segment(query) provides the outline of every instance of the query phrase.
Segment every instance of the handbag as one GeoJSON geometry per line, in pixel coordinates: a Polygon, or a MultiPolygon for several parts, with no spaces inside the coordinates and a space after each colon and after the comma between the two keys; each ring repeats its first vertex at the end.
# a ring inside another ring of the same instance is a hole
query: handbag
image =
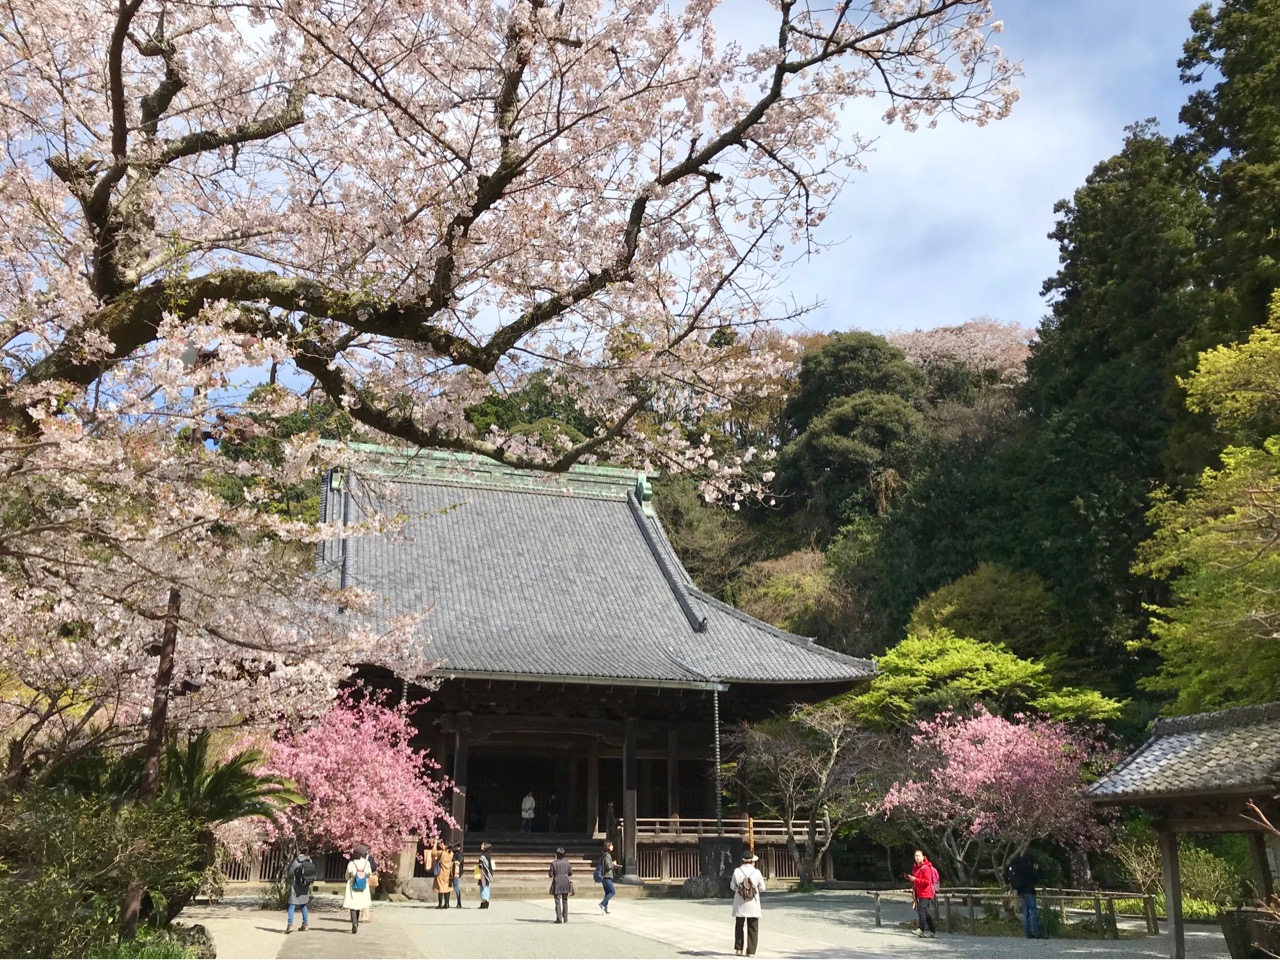
{"type": "Polygon", "coordinates": [[[370,889],[377,889],[379,885],[379,874],[376,872],[371,872],[369,878],[368,885],[370,889]]]}

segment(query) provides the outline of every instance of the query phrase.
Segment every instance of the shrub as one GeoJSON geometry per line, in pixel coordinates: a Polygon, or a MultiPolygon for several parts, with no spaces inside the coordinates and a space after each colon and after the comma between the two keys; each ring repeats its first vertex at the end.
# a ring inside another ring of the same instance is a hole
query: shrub
{"type": "Polygon", "coordinates": [[[164,915],[158,892],[192,880],[189,868],[195,847],[194,828],[188,820],[168,807],[146,808],[127,804],[117,805],[43,789],[12,797],[0,809],[0,914],[0,957],[87,957],[108,948],[115,939],[121,899],[128,885],[137,882],[151,895],[155,914],[164,915]]]}

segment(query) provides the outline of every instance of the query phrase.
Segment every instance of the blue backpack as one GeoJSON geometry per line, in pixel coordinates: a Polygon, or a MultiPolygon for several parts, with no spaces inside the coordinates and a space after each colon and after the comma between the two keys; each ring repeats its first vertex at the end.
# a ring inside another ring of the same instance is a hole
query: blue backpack
{"type": "Polygon", "coordinates": [[[368,879],[368,872],[367,868],[357,867],[353,878],[351,882],[351,889],[355,892],[362,892],[367,889],[368,879]]]}

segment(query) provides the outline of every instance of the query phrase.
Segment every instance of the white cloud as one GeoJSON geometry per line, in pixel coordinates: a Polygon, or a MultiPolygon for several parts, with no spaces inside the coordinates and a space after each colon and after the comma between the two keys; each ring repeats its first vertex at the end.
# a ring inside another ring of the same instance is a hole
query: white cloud
{"type": "MultiPolygon", "coordinates": [[[[938,129],[909,134],[879,121],[884,103],[860,101],[847,111],[849,129],[878,137],[874,151],[863,158],[868,170],[854,175],[822,229],[823,238],[839,245],[791,270],[777,292],[800,302],[822,301],[824,306],[806,319],[812,329],[861,328],[882,331],[960,323],[980,314],[1033,327],[1046,310],[1039,293],[1042,282],[1057,269],[1057,246],[1046,237],[1054,223],[1053,204],[1079,187],[1092,167],[1120,149],[1125,124],[1156,115],[1171,132],[1185,92],[1176,79],[1176,64],[1194,0],[995,0],[996,13],[1007,25],[1000,42],[1009,56],[1023,64],[1022,97],[1010,119],[982,128],[943,120],[938,129]]],[[[766,24],[771,12],[761,0],[728,0],[716,22],[733,24],[735,40],[766,24]]]]}

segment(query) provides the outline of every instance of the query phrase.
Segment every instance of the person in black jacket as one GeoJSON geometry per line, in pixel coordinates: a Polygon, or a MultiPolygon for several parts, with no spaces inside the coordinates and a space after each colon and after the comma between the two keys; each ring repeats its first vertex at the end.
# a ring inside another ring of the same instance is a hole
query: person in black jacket
{"type": "Polygon", "coordinates": [[[1025,934],[1027,938],[1041,938],[1036,895],[1036,887],[1040,880],[1040,866],[1029,853],[1024,851],[1014,856],[1006,865],[1004,871],[1004,878],[1009,887],[1018,895],[1021,901],[1025,934]]]}

